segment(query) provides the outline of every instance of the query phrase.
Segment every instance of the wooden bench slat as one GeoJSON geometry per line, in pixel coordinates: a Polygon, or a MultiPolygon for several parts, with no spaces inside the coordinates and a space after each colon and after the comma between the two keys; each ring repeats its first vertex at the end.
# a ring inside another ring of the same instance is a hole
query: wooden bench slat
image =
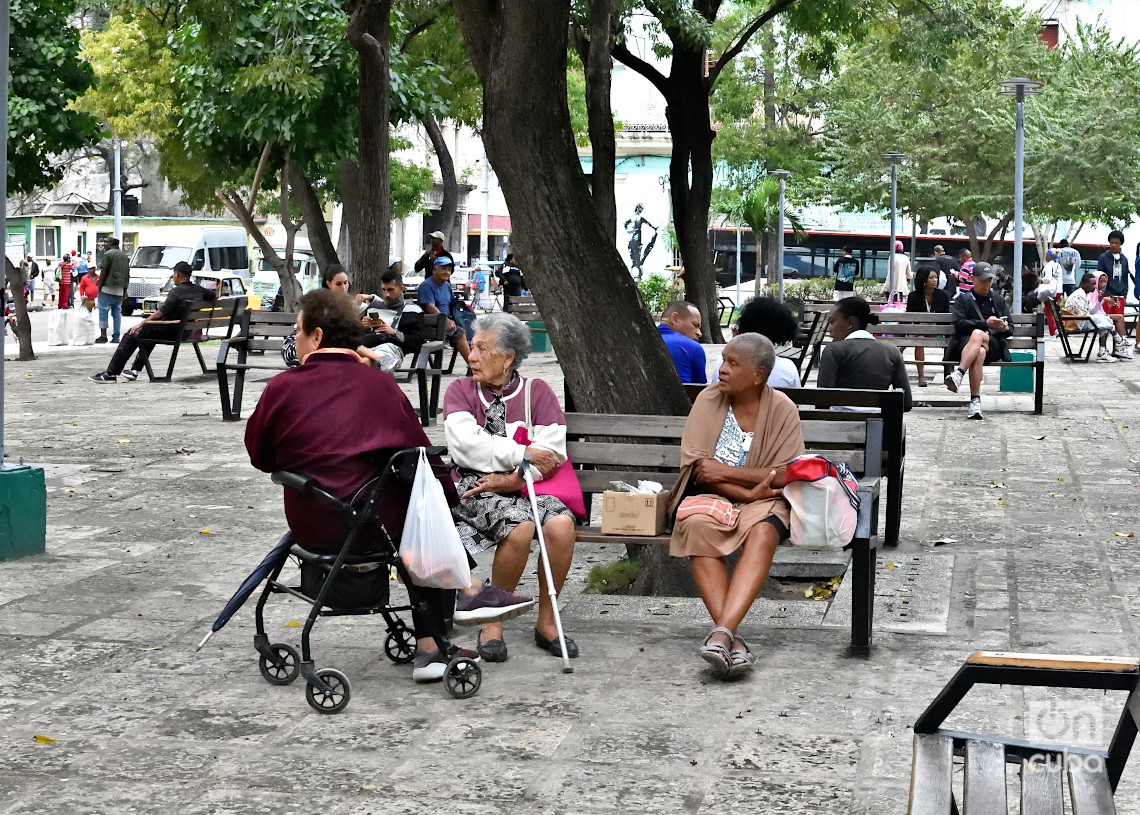
{"type": "Polygon", "coordinates": [[[603,465],[623,465],[629,467],[667,467],[680,468],[680,446],[673,445],[631,444],[567,441],[567,453],[571,461],[603,465]]]}
{"type": "Polygon", "coordinates": [[[1058,670],[1087,670],[1125,672],[1140,672],[1140,662],[1136,658],[1112,656],[1097,657],[1076,655],[1061,655],[984,651],[980,651],[972,654],[967,660],[967,664],[1012,667],[1044,668],[1058,670]]]}
{"type": "Polygon", "coordinates": [[[1113,815],[1117,812],[1104,761],[1093,758],[1075,757],[1066,762],[1071,802],[1073,815],[1113,815]]]}
{"type": "Polygon", "coordinates": [[[1003,744],[979,740],[969,740],[966,744],[966,755],[964,779],[964,812],[970,815],[1007,815],[1005,750],[1003,744]]]}
{"type": "Polygon", "coordinates": [[[650,438],[655,437],[680,439],[687,419],[685,416],[640,416],[630,415],[570,413],[566,415],[568,434],[617,436],[650,438]]]}
{"type": "Polygon", "coordinates": [[[908,815],[950,815],[952,802],[953,743],[950,738],[934,734],[915,734],[913,749],[913,762],[908,815]]]}
{"type": "Polygon", "coordinates": [[[1060,769],[1060,758],[1053,757],[1049,763],[1032,763],[1022,760],[1021,773],[1021,802],[1020,815],[1063,815],[1063,784],[1060,769]]]}
{"type": "Polygon", "coordinates": [[[676,482],[679,474],[675,470],[671,472],[661,472],[612,469],[614,470],[581,470],[577,471],[579,482],[584,493],[601,493],[609,489],[609,482],[614,481],[622,481],[635,486],[639,480],[651,480],[662,484],[666,490],[671,489],[676,482]]]}

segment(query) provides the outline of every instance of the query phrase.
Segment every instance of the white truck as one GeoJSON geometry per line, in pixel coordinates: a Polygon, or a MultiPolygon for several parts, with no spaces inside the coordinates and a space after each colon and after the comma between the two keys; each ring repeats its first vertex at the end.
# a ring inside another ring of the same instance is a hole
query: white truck
{"type": "Polygon", "coordinates": [[[130,280],[123,304],[123,314],[129,314],[142,305],[143,299],[157,294],[169,278],[174,264],[183,261],[190,263],[194,271],[232,271],[248,281],[249,275],[248,237],[244,228],[219,226],[169,226],[147,230],[141,237],[130,263],[130,280]]]}
{"type": "MultiPolygon", "coordinates": [[[[275,268],[265,259],[260,249],[255,246],[253,250],[252,272],[249,287],[250,291],[260,296],[265,309],[269,310],[275,302],[275,298],[280,288],[280,278],[275,268]]],[[[294,272],[303,292],[307,292],[321,286],[321,275],[307,240],[299,237],[295,243],[293,257],[294,272]]],[[[286,248],[282,245],[271,244],[276,252],[283,258],[286,248]]]]}

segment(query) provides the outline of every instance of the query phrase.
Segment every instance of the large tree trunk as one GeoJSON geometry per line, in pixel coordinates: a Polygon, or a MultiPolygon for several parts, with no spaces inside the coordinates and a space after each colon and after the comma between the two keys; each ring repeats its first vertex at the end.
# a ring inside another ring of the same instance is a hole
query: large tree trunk
{"type": "Polygon", "coordinates": [[[574,142],[566,96],[566,58],[569,18],[569,3],[456,0],[455,6],[472,63],[484,89],[483,139],[512,215],[512,242],[527,265],[527,275],[578,410],[587,412],[685,415],[690,407],[668,353],[610,236],[614,226],[599,221],[574,142]],[[593,292],[587,307],[580,293],[593,292]]]}
{"type": "Polygon", "coordinates": [[[459,193],[454,161],[439,124],[433,115],[428,113],[421,120],[431,142],[437,157],[443,189],[443,196],[440,215],[445,235],[444,247],[452,247],[456,223],[459,193]]]}
{"type": "MultiPolygon", "coordinates": [[[[5,256],[5,274],[9,290],[12,294],[16,321],[16,333],[19,346],[19,361],[31,361],[36,359],[32,346],[30,319],[28,315],[26,298],[20,271],[5,256]]],[[[0,302],[0,315],[2,315],[4,306],[0,302]]]]}
{"type": "Polygon", "coordinates": [[[616,226],[617,220],[615,192],[616,142],[611,102],[611,77],[612,73],[611,38],[614,0],[592,0],[590,7],[590,41],[585,63],[586,98],[589,136],[592,148],[592,197],[601,223],[609,228],[610,243],[616,245],[616,226]]]}
{"type": "Polygon", "coordinates": [[[305,174],[295,163],[290,162],[286,167],[288,184],[302,214],[313,254],[319,269],[323,272],[329,265],[340,262],[324,218],[324,210],[314,188],[305,174]]]}
{"type": "MultiPolygon", "coordinates": [[[[302,293],[300,285],[290,265],[286,265],[286,260],[279,255],[262,232],[247,204],[236,191],[217,188],[214,194],[240,222],[261,250],[264,258],[274,267],[278,274],[285,302],[285,311],[295,311],[302,293]]],[[[287,255],[292,252],[292,241],[296,230],[289,234],[287,226],[287,255]]],[[[287,209],[282,212],[283,224],[289,219],[287,209]]]]}
{"type": "Polygon", "coordinates": [[[338,184],[343,210],[343,214],[339,239],[339,256],[346,268],[350,270],[354,268],[354,239],[360,228],[360,212],[361,208],[360,191],[361,184],[359,166],[355,161],[345,159],[338,163],[338,184]]]}
{"type": "Polygon", "coordinates": [[[716,136],[710,125],[710,110],[707,92],[703,84],[703,52],[692,49],[675,49],[670,80],[671,94],[666,97],[667,105],[666,113],[673,141],[670,176],[674,223],[685,267],[686,299],[701,310],[704,340],[719,344],[724,341],[717,316],[715,272],[709,247],[709,213],[713,182],[712,140],[716,136]]]}
{"type": "MultiPolygon", "coordinates": [[[[527,275],[578,411],[598,413],[685,415],[691,407],[669,356],[613,241],[614,224],[601,222],[577,155],[566,100],[565,81],[569,10],[568,3],[454,0],[472,63],[483,85],[484,112],[483,139],[513,217],[512,241],[527,264],[527,275]],[[583,302],[581,291],[605,294],[583,302]]],[[[687,567],[664,563],[660,552],[642,556],[639,583],[670,591],[675,583],[663,579],[687,567]]]]}
{"type": "Polygon", "coordinates": [[[390,85],[390,32],[391,0],[352,0],[345,6],[351,16],[345,34],[359,55],[358,67],[360,203],[359,226],[352,230],[353,289],[358,292],[375,292],[380,290],[380,277],[388,267],[390,219],[389,133],[390,85]]]}

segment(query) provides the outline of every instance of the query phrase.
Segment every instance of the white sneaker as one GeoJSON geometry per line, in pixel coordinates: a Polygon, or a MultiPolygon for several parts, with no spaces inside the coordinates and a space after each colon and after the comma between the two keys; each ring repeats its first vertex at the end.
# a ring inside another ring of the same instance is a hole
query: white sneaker
{"type": "Polygon", "coordinates": [[[1130,360],[1134,359],[1131,351],[1126,345],[1122,344],[1118,350],[1114,351],[1113,356],[1119,359],[1130,360]]]}
{"type": "Polygon", "coordinates": [[[944,381],[947,388],[952,392],[956,393],[963,380],[964,376],[963,372],[959,369],[955,368],[950,375],[946,376],[944,381]]]}
{"type": "Polygon", "coordinates": [[[970,419],[982,420],[983,418],[981,407],[980,398],[976,396],[971,398],[969,405],[967,418],[970,419]]]}
{"type": "Polygon", "coordinates": [[[1096,359],[1097,362],[1109,363],[1113,363],[1117,362],[1117,359],[1107,351],[1107,348],[1101,347],[1098,352],[1096,359]]]}

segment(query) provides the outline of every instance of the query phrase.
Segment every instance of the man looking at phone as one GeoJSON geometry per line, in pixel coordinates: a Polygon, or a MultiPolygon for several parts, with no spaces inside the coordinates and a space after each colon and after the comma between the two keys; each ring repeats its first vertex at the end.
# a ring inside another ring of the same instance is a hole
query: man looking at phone
{"type": "Polygon", "coordinates": [[[996,274],[990,264],[979,261],[971,269],[972,290],[960,292],[951,305],[955,333],[945,353],[946,360],[959,360],[959,366],[945,378],[945,385],[954,393],[968,374],[971,396],[967,418],[983,420],[980,401],[980,390],[985,362],[1008,361],[1009,355],[1006,340],[1011,333],[1008,308],[1003,298],[992,289],[996,274]]]}
{"type": "Polygon", "coordinates": [[[370,331],[365,334],[362,344],[370,349],[386,346],[399,350],[400,358],[405,354],[417,355],[424,343],[425,332],[422,308],[414,303],[407,302],[404,296],[405,288],[399,271],[387,270],[381,275],[381,296],[362,294],[356,295],[357,302],[364,307],[363,326],[370,331]]]}

